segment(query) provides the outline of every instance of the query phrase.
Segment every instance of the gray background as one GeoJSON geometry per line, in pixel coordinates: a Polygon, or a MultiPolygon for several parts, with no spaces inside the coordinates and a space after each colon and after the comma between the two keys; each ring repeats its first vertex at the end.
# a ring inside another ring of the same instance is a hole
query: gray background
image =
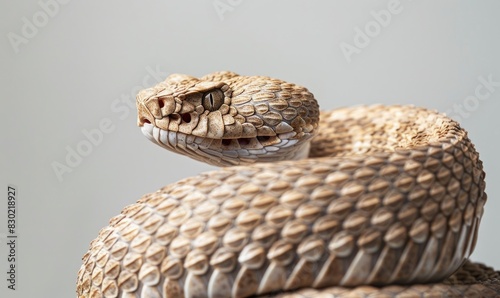
{"type": "MultiPolygon", "coordinates": [[[[324,109],[364,103],[411,104],[432,108],[460,118],[480,152],[486,168],[489,199],[481,226],[478,244],[472,258],[500,268],[498,228],[500,221],[494,210],[500,210],[500,169],[498,165],[500,86],[490,86],[491,94],[477,99],[476,92],[482,78],[500,82],[499,1],[416,1],[402,0],[391,20],[377,32],[373,14],[387,9],[389,1],[242,1],[238,0],[168,1],[111,1],[52,2],[51,17],[43,18],[44,10],[37,1],[2,1],[0,5],[1,39],[1,161],[0,184],[3,190],[10,182],[18,187],[18,291],[6,290],[5,274],[0,274],[0,297],[75,297],[75,281],[81,258],[100,229],[126,205],[135,202],[142,194],[153,191],[164,185],[212,168],[165,151],[149,142],[136,126],[135,109],[126,105],[128,100],[133,100],[138,89],[156,82],[152,70],[157,69],[155,76],[161,79],[174,72],[200,76],[211,71],[228,69],[243,74],[264,74],[308,86],[324,109]],[[67,151],[84,145],[86,138],[82,131],[93,131],[103,119],[112,123],[113,131],[106,134],[90,148],[88,154],[58,178],[53,168],[54,163],[66,164],[67,151]],[[353,46],[357,28],[364,31],[367,24],[373,36],[348,62],[341,49],[342,42],[353,46]],[[33,23],[33,17],[37,17],[37,32],[23,30],[24,18],[33,23]],[[10,42],[14,36],[27,39],[17,45],[10,42]],[[462,105],[463,115],[453,111],[454,105],[462,105]],[[214,4],[227,11],[217,12],[214,4]]],[[[7,196],[4,190],[0,196],[0,233],[6,233],[5,214],[7,196]]],[[[6,272],[6,240],[1,238],[0,257],[0,272],[6,272]]]]}

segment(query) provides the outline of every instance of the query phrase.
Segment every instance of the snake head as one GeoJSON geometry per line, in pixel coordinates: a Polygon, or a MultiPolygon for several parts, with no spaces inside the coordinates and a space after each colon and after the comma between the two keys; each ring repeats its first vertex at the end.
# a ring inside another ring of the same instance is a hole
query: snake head
{"type": "Polygon", "coordinates": [[[308,140],[315,134],[319,119],[319,108],[313,96],[306,88],[268,77],[256,76],[240,76],[231,72],[216,72],[200,78],[179,74],[170,75],[166,80],[153,87],[141,91],[137,96],[138,124],[144,133],[150,140],[167,149],[215,165],[233,165],[265,161],[273,161],[285,159],[298,159],[308,156],[308,140]]]}

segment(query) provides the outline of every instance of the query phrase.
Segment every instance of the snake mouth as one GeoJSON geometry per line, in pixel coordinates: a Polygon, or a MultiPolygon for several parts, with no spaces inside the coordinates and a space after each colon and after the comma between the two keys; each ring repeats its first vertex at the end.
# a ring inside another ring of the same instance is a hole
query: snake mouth
{"type": "MultiPolygon", "coordinates": [[[[275,136],[259,136],[251,138],[216,139],[214,138],[201,137],[176,131],[165,130],[157,127],[145,121],[141,127],[142,133],[152,142],[170,151],[186,155],[194,159],[209,163],[218,166],[224,166],[254,163],[258,161],[275,160],[280,158],[275,155],[281,155],[292,150],[296,151],[298,140],[292,138],[295,133],[282,134],[275,136]]],[[[306,157],[302,155],[300,158],[306,157]]]]}

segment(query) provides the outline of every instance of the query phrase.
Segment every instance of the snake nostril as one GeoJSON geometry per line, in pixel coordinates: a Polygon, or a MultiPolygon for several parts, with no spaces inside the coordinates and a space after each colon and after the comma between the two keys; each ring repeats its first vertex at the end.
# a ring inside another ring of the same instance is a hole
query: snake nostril
{"type": "Polygon", "coordinates": [[[165,104],[164,100],[159,100],[158,103],[160,109],[162,109],[165,105],[165,104]]]}
{"type": "Polygon", "coordinates": [[[191,120],[191,115],[188,113],[183,113],[185,114],[181,114],[181,117],[184,122],[189,123],[190,123],[192,119],[191,120]]]}

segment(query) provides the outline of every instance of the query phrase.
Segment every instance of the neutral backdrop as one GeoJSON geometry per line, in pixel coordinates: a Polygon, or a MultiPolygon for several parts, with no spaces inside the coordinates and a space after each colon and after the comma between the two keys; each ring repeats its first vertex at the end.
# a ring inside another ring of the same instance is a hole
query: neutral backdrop
{"type": "Polygon", "coordinates": [[[0,1],[1,42],[1,126],[0,185],[3,190],[0,195],[0,297],[75,297],[75,283],[82,256],[100,229],[125,206],[166,184],[213,168],[163,150],[143,137],[136,123],[134,100],[137,91],[154,84],[172,73],[183,73],[199,76],[218,70],[231,70],[242,74],[272,76],[307,86],[325,109],[349,105],[377,103],[419,105],[445,112],[460,120],[478,149],[485,166],[489,198],[480,230],[479,240],[472,259],[500,268],[500,218],[496,213],[500,208],[500,168],[498,164],[500,92],[500,1],[319,1],[209,0],[187,1],[71,1],[41,0],[37,1],[0,1]],[[6,223],[7,187],[10,183],[18,188],[18,278],[16,291],[7,290],[6,223]]]}

